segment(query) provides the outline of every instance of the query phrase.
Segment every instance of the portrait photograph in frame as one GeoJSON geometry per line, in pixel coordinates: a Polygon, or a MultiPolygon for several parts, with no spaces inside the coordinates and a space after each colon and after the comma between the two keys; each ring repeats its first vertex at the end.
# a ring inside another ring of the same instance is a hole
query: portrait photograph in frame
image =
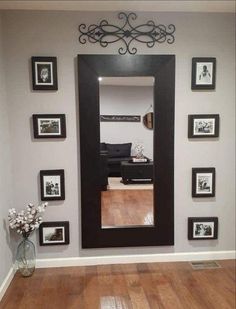
{"type": "Polygon", "coordinates": [[[191,86],[192,90],[214,90],[215,88],[216,74],[216,58],[211,57],[207,58],[203,57],[199,57],[201,58],[192,58],[192,79],[191,86]]]}
{"type": "Polygon", "coordinates": [[[64,170],[60,169],[56,170],[41,170],[40,173],[40,179],[41,195],[41,199],[42,201],[61,200],[65,200],[65,193],[64,174],[64,170]]]}
{"type": "Polygon", "coordinates": [[[215,168],[208,167],[210,168],[192,168],[192,197],[214,197],[215,195],[215,168]]]}
{"type": "Polygon", "coordinates": [[[188,220],[188,239],[191,240],[202,240],[217,239],[218,237],[218,218],[216,217],[189,217],[188,220]]]}
{"type": "Polygon", "coordinates": [[[31,58],[32,66],[32,86],[33,90],[58,90],[57,69],[57,58],[55,57],[33,57],[31,58]]]}
{"type": "Polygon", "coordinates": [[[39,240],[40,246],[59,245],[65,245],[69,244],[69,221],[60,221],[56,222],[42,222],[39,228],[39,240]]]}
{"type": "Polygon", "coordinates": [[[33,118],[33,122],[34,138],[66,138],[66,119],[65,114],[35,114],[31,117],[33,118]]]}
{"type": "Polygon", "coordinates": [[[219,114],[198,114],[196,115],[188,115],[188,138],[204,138],[215,137],[219,137],[219,114]]]}

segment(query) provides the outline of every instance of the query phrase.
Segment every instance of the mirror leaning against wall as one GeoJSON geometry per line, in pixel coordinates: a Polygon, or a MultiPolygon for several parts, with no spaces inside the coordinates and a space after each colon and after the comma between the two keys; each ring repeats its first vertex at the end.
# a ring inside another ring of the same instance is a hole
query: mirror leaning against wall
{"type": "Polygon", "coordinates": [[[174,241],[174,181],[174,104],[175,82],[175,56],[171,55],[78,55],[79,94],[79,125],[81,170],[82,248],[173,245],[174,241]],[[144,123],[145,114],[152,113],[151,123],[153,130],[144,123]],[[147,85],[136,85],[148,81],[147,85]]]}

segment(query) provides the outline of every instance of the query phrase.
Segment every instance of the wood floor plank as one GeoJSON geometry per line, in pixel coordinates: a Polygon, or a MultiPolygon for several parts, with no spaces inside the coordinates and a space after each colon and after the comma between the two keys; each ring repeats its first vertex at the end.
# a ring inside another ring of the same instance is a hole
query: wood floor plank
{"type": "Polygon", "coordinates": [[[218,269],[213,271],[214,270],[199,271],[194,273],[194,276],[197,280],[199,286],[203,281],[204,283],[204,291],[202,291],[202,295],[206,295],[211,307],[212,308],[219,309],[223,308],[225,309],[229,309],[232,307],[231,306],[228,299],[222,295],[223,289],[217,290],[215,283],[215,282],[212,277],[212,273],[218,271],[218,269]]]}
{"type": "Polygon", "coordinates": [[[185,262],[171,263],[151,263],[111,265],[99,266],[37,269],[32,277],[26,278],[22,278],[19,273],[16,274],[0,304],[0,309],[121,309],[235,309],[235,260],[229,260],[227,261],[218,261],[222,268],[201,270],[193,270],[189,263],[185,262]]]}
{"type": "Polygon", "coordinates": [[[124,270],[126,274],[125,275],[128,291],[131,301],[133,308],[142,309],[150,309],[150,307],[140,280],[136,264],[133,264],[129,265],[123,265],[123,270],[124,270]]]}
{"type": "Polygon", "coordinates": [[[151,273],[149,266],[148,268],[148,264],[137,264],[138,274],[139,272],[140,281],[142,285],[148,301],[150,308],[153,308],[160,309],[164,308],[162,303],[155,285],[155,281],[153,280],[152,271],[151,273]]]}

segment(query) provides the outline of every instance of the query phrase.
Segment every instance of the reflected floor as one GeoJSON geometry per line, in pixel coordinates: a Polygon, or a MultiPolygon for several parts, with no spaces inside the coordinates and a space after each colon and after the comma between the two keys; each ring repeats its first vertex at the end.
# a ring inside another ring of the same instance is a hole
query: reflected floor
{"type": "Polygon", "coordinates": [[[101,194],[102,220],[102,226],[116,226],[145,225],[153,225],[153,189],[138,189],[114,190],[110,189],[107,191],[102,191],[101,194]]]}

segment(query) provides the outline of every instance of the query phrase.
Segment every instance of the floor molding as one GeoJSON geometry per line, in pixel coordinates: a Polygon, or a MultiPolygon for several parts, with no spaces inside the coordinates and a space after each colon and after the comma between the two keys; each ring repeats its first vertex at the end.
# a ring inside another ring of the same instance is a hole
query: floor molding
{"type": "Polygon", "coordinates": [[[11,267],[8,273],[0,287],[0,302],[3,297],[13,278],[15,273],[15,269],[12,267],[11,267]]]}
{"type": "Polygon", "coordinates": [[[137,263],[160,262],[168,262],[189,261],[214,260],[235,259],[236,251],[213,251],[211,252],[192,252],[160,254],[125,255],[119,256],[106,256],[84,257],[58,258],[48,259],[37,259],[36,264],[36,268],[61,267],[80,266],[99,265],[114,264],[137,263]]]}

